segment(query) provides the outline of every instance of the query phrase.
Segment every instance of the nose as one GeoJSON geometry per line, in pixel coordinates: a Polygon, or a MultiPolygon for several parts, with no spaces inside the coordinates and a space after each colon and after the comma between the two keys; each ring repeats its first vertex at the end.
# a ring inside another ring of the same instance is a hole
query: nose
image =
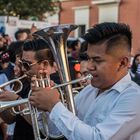
{"type": "Polygon", "coordinates": [[[88,63],[87,68],[89,72],[92,71],[96,70],[96,65],[90,60],[88,60],[88,63]]]}

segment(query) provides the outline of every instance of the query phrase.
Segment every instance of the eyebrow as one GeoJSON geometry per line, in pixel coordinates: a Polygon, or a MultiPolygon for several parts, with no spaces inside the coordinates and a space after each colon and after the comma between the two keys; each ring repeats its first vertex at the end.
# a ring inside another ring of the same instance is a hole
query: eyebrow
{"type": "Polygon", "coordinates": [[[99,59],[103,59],[99,56],[94,56],[96,57],[88,57],[88,59],[93,59],[94,60],[99,59]]]}
{"type": "Polygon", "coordinates": [[[21,59],[21,61],[27,62],[31,64],[32,64],[32,62],[24,59],[21,59]]]}

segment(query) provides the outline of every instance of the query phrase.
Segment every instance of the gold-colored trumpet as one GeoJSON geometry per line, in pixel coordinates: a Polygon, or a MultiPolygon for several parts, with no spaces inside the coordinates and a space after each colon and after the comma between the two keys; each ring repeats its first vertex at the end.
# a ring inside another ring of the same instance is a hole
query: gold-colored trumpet
{"type": "Polygon", "coordinates": [[[13,91],[13,93],[17,94],[18,93],[22,90],[23,86],[22,82],[20,80],[28,76],[26,75],[24,75],[20,77],[7,82],[0,85],[0,92],[3,92],[6,86],[10,86],[11,84],[18,83],[19,85],[19,89],[17,91],[13,91]]]}

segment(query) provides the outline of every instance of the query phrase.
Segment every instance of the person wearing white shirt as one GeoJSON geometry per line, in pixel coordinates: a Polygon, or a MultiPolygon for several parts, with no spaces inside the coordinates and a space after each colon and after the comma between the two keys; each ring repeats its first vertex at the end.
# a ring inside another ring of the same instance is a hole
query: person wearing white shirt
{"type": "Polygon", "coordinates": [[[128,67],[130,63],[132,34],[130,29],[128,25],[120,23],[115,23],[109,22],[107,23],[103,23],[97,24],[92,27],[88,31],[84,36],[84,38],[88,43],[87,56],[88,54],[88,69],[90,74],[92,74],[93,78],[91,81],[91,85],[86,86],[75,98],[76,116],[71,113],[61,102],[59,97],[59,93],[57,89],[52,89],[48,88],[42,89],[34,89],[33,93],[29,99],[32,105],[36,106],[37,108],[41,109],[50,113],[49,118],[56,126],[63,135],[69,140],[140,140],[140,108],[139,110],[140,102],[140,87],[132,81],[128,72],[128,67]]]}

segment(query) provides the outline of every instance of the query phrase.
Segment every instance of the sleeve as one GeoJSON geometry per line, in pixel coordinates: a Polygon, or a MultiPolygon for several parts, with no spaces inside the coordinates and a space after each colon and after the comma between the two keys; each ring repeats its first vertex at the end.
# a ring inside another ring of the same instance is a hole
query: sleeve
{"type": "MultiPolygon", "coordinates": [[[[8,79],[6,75],[4,74],[0,74],[0,85],[4,83],[8,82],[8,79]]],[[[10,85],[9,85],[5,87],[6,90],[11,91],[10,85]]]]}
{"type": "MultiPolygon", "coordinates": [[[[71,112],[67,110],[61,102],[57,103],[52,110],[50,115],[50,119],[54,122],[57,127],[67,139],[72,140],[122,140],[126,139],[132,134],[140,128],[140,124],[138,123],[140,119],[140,111],[138,107],[140,104],[139,99],[140,101],[140,95],[138,94],[124,94],[117,102],[110,112],[103,121],[94,126],[87,125],[85,122],[81,121],[78,117],[74,116],[71,112]]],[[[133,90],[132,93],[134,93],[133,90]]]]}

